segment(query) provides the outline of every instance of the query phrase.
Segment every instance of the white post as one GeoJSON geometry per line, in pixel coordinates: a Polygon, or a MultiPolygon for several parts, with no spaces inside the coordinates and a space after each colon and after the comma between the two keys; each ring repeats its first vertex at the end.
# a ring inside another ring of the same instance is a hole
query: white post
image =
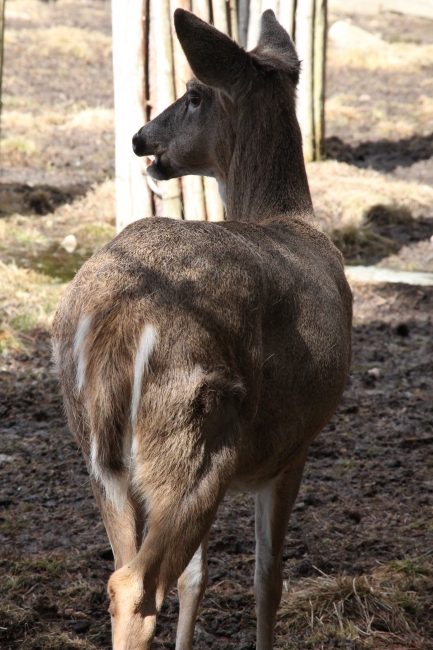
{"type": "MultiPolygon", "coordinates": [[[[171,33],[170,0],[151,0],[150,5],[150,37],[149,52],[151,53],[150,64],[151,71],[150,78],[151,115],[152,119],[158,115],[175,101],[175,87],[171,33]]],[[[162,193],[162,212],[161,216],[182,219],[180,188],[180,180],[175,178],[164,182],[160,186],[162,193]]]]}
{"type": "Polygon", "coordinates": [[[143,46],[144,23],[143,0],[112,0],[113,51],[114,94],[115,116],[115,152],[116,186],[116,220],[117,230],[120,231],[128,224],[139,219],[153,215],[151,195],[143,171],[142,161],[132,152],[131,137],[145,123],[144,96],[145,88],[143,46]]]}
{"type": "Polygon", "coordinates": [[[307,163],[314,160],[314,130],[313,97],[314,33],[314,18],[315,0],[303,0],[297,3],[295,25],[295,40],[297,52],[301,62],[301,73],[298,88],[298,95],[297,114],[303,137],[303,143],[304,157],[307,163]]]}

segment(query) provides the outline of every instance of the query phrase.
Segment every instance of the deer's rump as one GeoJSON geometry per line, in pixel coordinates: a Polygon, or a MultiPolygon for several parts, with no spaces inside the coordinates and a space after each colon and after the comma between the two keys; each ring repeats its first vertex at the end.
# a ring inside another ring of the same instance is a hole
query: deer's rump
{"type": "MultiPolygon", "coordinates": [[[[176,221],[157,218],[135,222],[85,264],[71,284],[60,304],[53,327],[54,349],[63,388],[70,427],[89,460],[93,474],[103,482],[113,475],[124,481],[135,458],[142,474],[152,472],[158,481],[157,458],[164,458],[163,480],[169,483],[180,469],[183,456],[190,454],[190,467],[199,467],[210,450],[233,454],[232,473],[259,482],[278,473],[299,449],[308,444],[331,416],[344,387],[350,354],[347,332],[351,325],[347,305],[348,290],[340,257],[327,238],[302,222],[281,225],[276,221],[254,226],[232,222],[221,224],[176,221]],[[180,446],[179,437],[189,442],[180,446]]],[[[116,483],[113,495],[120,490],[116,483]]]]}

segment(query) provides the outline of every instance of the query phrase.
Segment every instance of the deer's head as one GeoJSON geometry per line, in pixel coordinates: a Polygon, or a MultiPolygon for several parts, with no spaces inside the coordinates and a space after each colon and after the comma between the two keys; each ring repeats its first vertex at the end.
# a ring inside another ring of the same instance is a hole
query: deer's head
{"type": "Polygon", "coordinates": [[[261,21],[261,30],[258,46],[248,53],[228,37],[187,11],[177,9],[174,15],[176,32],[189,63],[196,77],[188,83],[186,93],[157,117],[139,130],[133,137],[133,150],[139,156],[155,155],[154,162],[147,168],[148,174],[159,181],[190,174],[214,176],[225,184],[236,146],[241,146],[244,153],[246,145],[241,142],[243,135],[247,140],[256,138],[259,134],[251,129],[257,129],[257,124],[262,124],[264,130],[269,129],[268,146],[272,146],[272,116],[287,128],[287,107],[294,114],[294,94],[299,75],[300,64],[292,41],[271,10],[264,12],[261,21]]]}

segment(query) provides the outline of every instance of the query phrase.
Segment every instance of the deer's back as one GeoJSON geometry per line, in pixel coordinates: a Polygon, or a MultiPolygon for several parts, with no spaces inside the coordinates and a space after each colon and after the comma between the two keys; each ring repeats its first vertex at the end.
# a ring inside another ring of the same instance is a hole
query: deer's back
{"type": "Polygon", "coordinates": [[[61,364],[70,365],[78,328],[87,315],[98,332],[92,348],[96,357],[98,345],[102,354],[112,347],[112,363],[122,363],[133,368],[141,333],[146,325],[152,325],[158,336],[150,366],[153,377],[164,385],[182,368],[204,368],[206,372],[218,371],[244,386],[246,396],[242,408],[243,433],[256,441],[239,466],[239,474],[259,481],[276,472],[275,457],[282,468],[289,457],[315,436],[333,412],[343,389],[350,359],[351,294],[346,282],[340,255],[326,237],[301,221],[273,221],[258,225],[230,222],[219,224],[204,222],[182,222],[160,218],[143,220],[129,226],[107,246],[86,263],[71,284],[60,306],[53,326],[54,340],[63,350],[58,356],[61,364]]]}

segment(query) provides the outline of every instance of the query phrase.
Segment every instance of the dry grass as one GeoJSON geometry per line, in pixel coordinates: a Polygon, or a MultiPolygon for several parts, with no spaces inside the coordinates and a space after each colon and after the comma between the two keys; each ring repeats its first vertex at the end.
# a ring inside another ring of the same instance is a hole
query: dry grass
{"type": "Polygon", "coordinates": [[[330,576],[323,574],[316,578],[304,580],[301,587],[288,588],[288,593],[284,594],[280,614],[280,626],[287,629],[292,633],[303,635],[306,647],[317,647],[321,641],[332,638],[356,642],[355,645],[378,648],[382,643],[403,644],[412,648],[429,648],[428,635],[432,632],[431,603],[431,591],[433,587],[433,571],[431,565],[424,560],[402,560],[389,563],[370,575],[353,577],[345,575],[330,576]]]}
{"type": "Polygon", "coordinates": [[[340,128],[344,126],[355,131],[359,128],[360,123],[367,121],[374,126],[376,137],[393,140],[409,137],[420,132],[430,133],[432,125],[433,105],[433,99],[423,94],[418,97],[416,102],[395,104],[383,100],[375,101],[370,100],[360,104],[358,96],[342,93],[338,93],[329,98],[326,102],[326,117],[328,126],[335,124],[340,128]],[[398,114],[394,113],[398,108],[398,114]]]}
{"type": "MultiPolygon", "coordinates": [[[[96,646],[87,639],[79,640],[70,630],[70,620],[90,619],[80,609],[86,609],[92,604],[94,610],[104,609],[107,598],[105,589],[100,582],[91,584],[81,581],[81,572],[88,558],[69,556],[56,559],[48,557],[17,561],[2,560],[3,581],[0,590],[2,605],[0,609],[0,642],[3,647],[20,647],[21,650],[42,648],[46,650],[92,650],[96,646]]],[[[93,621],[93,633],[98,637],[101,633],[101,627],[97,621],[93,621]]]]}
{"type": "Polygon", "coordinates": [[[328,64],[337,67],[353,67],[371,71],[379,69],[385,70],[396,71],[403,68],[407,74],[409,72],[415,73],[419,71],[424,67],[433,64],[433,45],[416,45],[409,43],[388,43],[384,42],[381,48],[373,49],[366,48],[362,49],[346,49],[334,47],[329,47],[328,52],[328,64]]]}
{"type": "MultiPolygon", "coordinates": [[[[2,127],[5,132],[12,132],[18,135],[27,136],[30,132],[33,136],[36,131],[39,137],[53,137],[54,133],[58,136],[58,129],[65,131],[71,131],[78,128],[95,132],[114,131],[114,109],[88,107],[87,105],[74,104],[62,111],[49,108],[40,115],[36,115],[31,112],[12,110],[6,111],[2,120],[2,127]]],[[[6,140],[2,144],[2,153],[7,153],[6,140]]]]}
{"type": "Polygon", "coordinates": [[[307,167],[309,182],[318,220],[322,228],[327,232],[350,225],[357,226],[361,224],[364,215],[371,206],[379,204],[394,204],[408,209],[414,217],[430,215],[433,202],[433,187],[393,179],[373,170],[358,169],[345,163],[339,163],[335,161],[326,161],[321,163],[310,163],[307,167]]]}
{"type": "Polygon", "coordinates": [[[56,110],[49,108],[41,114],[37,111],[5,110],[3,121],[3,139],[1,145],[2,164],[7,167],[37,167],[47,169],[64,164],[68,161],[69,166],[79,160],[81,165],[88,167],[91,161],[102,166],[114,157],[114,109],[87,107],[81,107],[74,104],[66,110],[56,110]],[[65,148],[62,143],[75,141],[80,142],[81,151],[65,148]],[[88,151],[84,144],[90,140],[94,144],[88,151]]]}
{"type": "Polygon", "coordinates": [[[25,43],[27,56],[41,58],[57,56],[76,59],[76,65],[82,65],[92,61],[95,51],[108,59],[111,55],[111,38],[97,31],[86,30],[61,25],[47,28],[22,29],[18,30],[10,29],[5,30],[5,48],[25,43]]]}
{"type": "Polygon", "coordinates": [[[330,234],[332,241],[342,253],[346,261],[352,264],[368,264],[369,260],[375,256],[386,257],[398,251],[400,247],[397,243],[374,232],[367,227],[360,227],[349,225],[342,228],[333,230],[330,234]]]}
{"type": "Polygon", "coordinates": [[[115,196],[114,181],[109,180],[99,185],[95,186],[83,197],[70,204],[63,205],[52,214],[37,218],[16,215],[0,220],[0,259],[0,274],[2,281],[0,292],[0,353],[5,354],[25,348],[25,335],[35,328],[49,328],[57,305],[66,285],[62,282],[63,278],[70,278],[86,259],[115,236],[114,219],[115,196]],[[77,248],[71,255],[61,247],[64,237],[71,234],[77,238],[77,248]]]}
{"type": "Polygon", "coordinates": [[[11,351],[19,351],[26,347],[25,338],[19,335],[28,333],[36,327],[48,328],[51,323],[56,306],[64,289],[64,285],[56,283],[50,278],[30,270],[19,268],[13,264],[5,264],[0,261],[0,273],[2,280],[2,285],[0,291],[0,354],[6,354],[11,351]]]}

